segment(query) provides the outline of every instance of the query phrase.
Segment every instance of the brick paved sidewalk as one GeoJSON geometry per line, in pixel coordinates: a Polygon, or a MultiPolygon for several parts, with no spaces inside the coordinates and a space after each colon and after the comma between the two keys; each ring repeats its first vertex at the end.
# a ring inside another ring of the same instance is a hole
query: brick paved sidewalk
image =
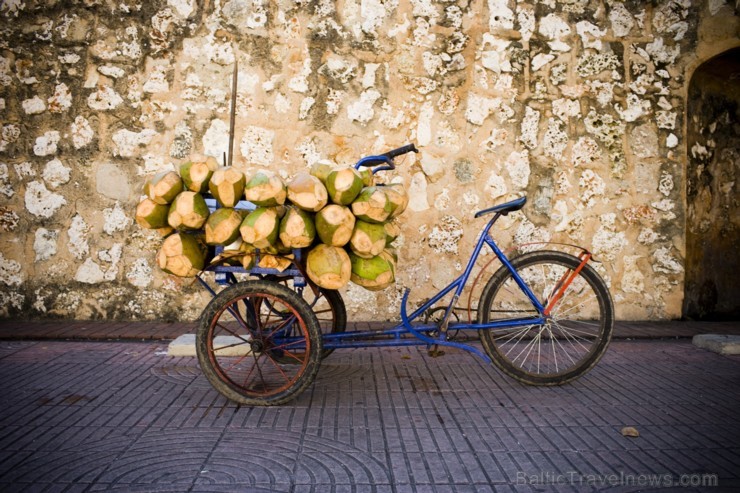
{"type": "MultiPolygon", "coordinates": [[[[131,322],[52,320],[23,321],[7,320],[0,320],[0,340],[24,340],[55,339],[90,340],[172,340],[183,334],[195,332],[197,326],[196,322],[131,322]]],[[[697,334],[710,333],[740,335],[740,321],[728,322],[659,321],[649,322],[629,322],[619,321],[615,324],[614,339],[673,338],[690,338],[697,334]]],[[[348,322],[348,330],[367,330],[388,327],[391,323],[373,322],[348,322]]]]}
{"type": "MultiPolygon", "coordinates": [[[[35,491],[352,492],[440,492],[648,490],[647,481],[717,482],[721,488],[740,487],[740,357],[726,357],[693,347],[688,340],[614,341],[601,363],[582,379],[564,387],[540,388],[521,385],[471,356],[450,350],[443,358],[430,359],[422,349],[370,349],[337,351],[323,363],[316,384],[289,405],[276,408],[250,408],[233,405],[216,393],[202,376],[194,358],[167,358],[165,342],[77,342],[76,341],[0,341],[0,481],[1,491],[35,491]],[[626,425],[638,428],[640,438],[624,438],[619,431],[626,425]]],[[[680,491],[705,491],[709,488],[695,487],[680,491]]]]}

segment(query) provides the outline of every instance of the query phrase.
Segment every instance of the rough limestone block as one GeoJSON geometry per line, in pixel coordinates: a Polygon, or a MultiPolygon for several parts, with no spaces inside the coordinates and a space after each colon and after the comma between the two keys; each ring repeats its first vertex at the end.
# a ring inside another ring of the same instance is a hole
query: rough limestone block
{"type": "Polygon", "coordinates": [[[695,346],[715,352],[724,355],[735,355],[740,354],[740,335],[698,334],[693,337],[692,342],[695,346]]]}

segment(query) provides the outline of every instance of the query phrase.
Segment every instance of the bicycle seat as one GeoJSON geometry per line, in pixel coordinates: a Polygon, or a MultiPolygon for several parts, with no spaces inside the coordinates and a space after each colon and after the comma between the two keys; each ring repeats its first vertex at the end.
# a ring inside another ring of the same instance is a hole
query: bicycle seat
{"type": "Polygon", "coordinates": [[[517,211],[523,208],[527,201],[526,197],[522,197],[509,202],[508,202],[485,209],[477,212],[474,217],[477,218],[487,214],[495,212],[505,216],[512,212],[517,211]]]}

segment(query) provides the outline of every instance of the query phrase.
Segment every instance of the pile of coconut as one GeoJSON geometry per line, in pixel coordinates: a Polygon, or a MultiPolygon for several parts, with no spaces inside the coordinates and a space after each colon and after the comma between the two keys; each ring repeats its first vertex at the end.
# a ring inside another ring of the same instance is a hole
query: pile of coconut
{"type": "Polygon", "coordinates": [[[283,270],[293,263],[292,249],[303,249],[306,272],[313,282],[326,289],[339,289],[351,281],[369,290],[380,290],[394,283],[397,257],[391,245],[400,232],[396,219],[408,205],[408,196],[403,184],[374,184],[374,175],[367,168],[360,171],[350,167],[337,167],[324,163],[315,164],[309,172],[301,172],[286,182],[270,170],[260,170],[248,176],[234,167],[219,167],[215,158],[193,159],[180,165],[179,174],[173,171],[160,173],[149,180],[144,187],[145,196],[136,208],[136,220],[140,227],[157,230],[165,237],[157,256],[157,263],[164,272],[183,277],[195,276],[214,260],[214,247],[221,247],[215,262],[239,262],[245,269],[252,269],[258,259],[258,266],[283,270]],[[211,196],[219,206],[211,213],[206,201],[211,196]],[[242,199],[251,202],[257,208],[247,209],[242,199]]]}

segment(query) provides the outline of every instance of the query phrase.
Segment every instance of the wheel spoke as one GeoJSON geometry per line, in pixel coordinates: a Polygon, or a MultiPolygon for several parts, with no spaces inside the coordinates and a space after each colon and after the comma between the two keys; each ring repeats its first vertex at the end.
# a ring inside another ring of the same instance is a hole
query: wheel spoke
{"type": "MultiPolygon", "coordinates": [[[[267,388],[262,370],[259,364],[259,358],[255,352],[250,353],[254,356],[254,367],[256,367],[260,379],[262,383],[262,388],[265,389],[267,388]]],[[[245,380],[243,387],[247,388],[247,383],[245,380]]]]}
{"type": "MultiPolygon", "coordinates": [[[[589,265],[582,266],[582,259],[560,252],[536,251],[518,256],[510,262],[530,289],[545,307],[558,295],[559,299],[542,325],[528,324],[503,331],[479,330],[484,348],[496,365],[508,374],[528,384],[559,384],[576,378],[587,371],[603,355],[611,336],[613,320],[613,308],[605,283],[589,265]],[[562,294],[563,283],[570,282],[562,294]]],[[[506,267],[501,267],[490,279],[484,288],[478,307],[479,323],[486,323],[492,320],[504,321],[522,317],[523,313],[538,313],[506,267]]]]}
{"type": "MultiPolygon", "coordinates": [[[[597,335],[592,332],[576,329],[572,327],[568,327],[564,326],[562,321],[555,320],[554,322],[562,331],[564,327],[566,329],[570,332],[587,335],[588,336],[592,336],[597,335]]],[[[569,320],[568,322],[573,322],[569,320]]]]}
{"type": "Polygon", "coordinates": [[[536,335],[536,336],[531,339],[519,353],[519,354],[511,361],[516,362],[523,353],[529,348],[529,350],[523,361],[526,360],[526,359],[534,344],[539,334],[536,335]]]}
{"type": "MultiPolygon", "coordinates": [[[[596,295],[594,295],[587,299],[586,299],[580,303],[569,308],[565,311],[561,313],[557,313],[559,317],[563,317],[571,312],[576,309],[581,308],[588,302],[596,299],[596,295]]],[[[559,301],[558,305],[561,305],[565,296],[559,301]]]]}
{"type": "MultiPolygon", "coordinates": [[[[577,364],[576,363],[570,355],[568,351],[562,344],[558,338],[554,337],[553,336],[553,341],[559,345],[563,350],[564,354],[566,355],[573,365],[577,364]]],[[[554,348],[552,352],[555,352],[554,348]]],[[[557,368],[556,371],[557,373],[557,368]]]]}
{"type": "Polygon", "coordinates": [[[504,356],[508,356],[511,351],[517,347],[516,345],[518,344],[529,331],[530,329],[534,327],[535,326],[528,326],[526,329],[519,337],[514,343],[509,351],[508,350],[504,356]]]}
{"type": "Polygon", "coordinates": [[[535,326],[536,325],[526,325],[528,326],[524,326],[520,329],[518,327],[514,329],[519,329],[516,332],[512,332],[508,334],[503,334],[497,337],[495,337],[496,340],[500,340],[506,336],[510,336],[509,338],[503,341],[503,343],[507,342],[514,338],[515,337],[520,334],[525,335],[529,330],[535,326]]]}
{"type": "Polygon", "coordinates": [[[266,358],[271,362],[284,378],[286,382],[290,382],[291,380],[290,378],[276,362],[270,357],[266,358]]]}
{"type": "Polygon", "coordinates": [[[555,348],[555,338],[550,327],[548,325],[548,331],[550,335],[551,347],[553,355],[553,360],[555,368],[555,372],[557,373],[558,371],[558,367],[557,356],[555,348]]]}
{"type": "Polygon", "coordinates": [[[295,292],[274,282],[259,280],[235,284],[220,292],[209,305],[202,318],[206,323],[198,329],[198,356],[202,369],[214,387],[227,397],[241,403],[251,405],[280,404],[286,402],[305,389],[315,376],[320,358],[321,342],[318,322],[307,303],[295,292]],[[285,337],[290,330],[290,340],[285,337]]]}
{"type": "Polygon", "coordinates": [[[220,323],[217,323],[216,326],[222,329],[230,334],[235,337],[241,339],[245,343],[249,344],[249,340],[245,339],[237,333],[220,323]]]}
{"type": "MultiPolygon", "coordinates": [[[[560,333],[567,339],[571,338],[574,342],[581,346],[586,352],[589,352],[589,349],[587,348],[577,339],[580,339],[576,336],[563,329],[562,327],[558,325],[559,330],[560,328],[560,333]]],[[[582,339],[586,341],[588,340],[584,339],[582,339]]]]}

